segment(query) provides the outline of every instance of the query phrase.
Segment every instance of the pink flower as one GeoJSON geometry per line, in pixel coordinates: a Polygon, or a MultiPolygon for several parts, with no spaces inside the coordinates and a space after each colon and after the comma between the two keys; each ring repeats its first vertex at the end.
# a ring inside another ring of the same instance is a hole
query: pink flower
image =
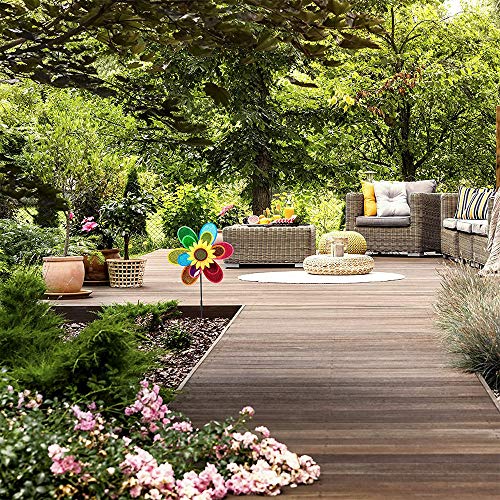
{"type": "Polygon", "coordinates": [[[74,213],[73,212],[69,212],[68,217],[70,221],[73,220],[74,216],[74,213]]]}
{"type": "Polygon", "coordinates": [[[183,432],[190,432],[194,429],[193,428],[190,422],[185,421],[181,422],[174,422],[170,427],[170,429],[172,429],[183,432]]]}
{"type": "Polygon", "coordinates": [[[234,208],[235,206],[234,204],[230,204],[228,205],[223,207],[218,215],[218,217],[220,217],[224,215],[234,208]]]}
{"type": "Polygon", "coordinates": [[[87,221],[89,222],[85,222],[82,227],[81,230],[88,233],[95,229],[98,225],[97,223],[92,221],[87,221]]]}
{"type": "Polygon", "coordinates": [[[66,448],[62,447],[57,444],[53,444],[48,447],[48,455],[52,460],[52,464],[50,468],[51,472],[55,475],[62,475],[66,473],[80,474],[82,469],[81,465],[77,459],[72,455],[65,455],[69,450],[66,448]]]}
{"type": "Polygon", "coordinates": [[[270,432],[268,428],[264,426],[259,426],[255,428],[255,431],[260,433],[265,438],[271,437],[270,436],[270,432]]]}
{"type": "Polygon", "coordinates": [[[240,412],[241,415],[247,415],[251,417],[253,417],[255,413],[255,410],[250,406],[245,406],[240,412]]]}

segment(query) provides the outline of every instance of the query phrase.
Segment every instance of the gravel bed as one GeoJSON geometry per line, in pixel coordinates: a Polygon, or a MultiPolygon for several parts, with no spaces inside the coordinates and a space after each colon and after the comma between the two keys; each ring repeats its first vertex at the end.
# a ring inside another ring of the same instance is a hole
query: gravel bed
{"type": "MultiPolygon", "coordinates": [[[[158,367],[145,376],[148,380],[164,387],[176,389],[197,363],[221,334],[230,321],[228,318],[214,318],[208,319],[190,318],[166,319],[155,331],[146,334],[147,339],[141,344],[141,348],[148,350],[157,348],[166,349],[168,345],[170,332],[175,331],[182,331],[190,340],[190,346],[183,349],[171,349],[161,356],[158,367]]],[[[68,340],[77,336],[87,323],[68,323],[64,325],[65,337],[68,340]]]]}

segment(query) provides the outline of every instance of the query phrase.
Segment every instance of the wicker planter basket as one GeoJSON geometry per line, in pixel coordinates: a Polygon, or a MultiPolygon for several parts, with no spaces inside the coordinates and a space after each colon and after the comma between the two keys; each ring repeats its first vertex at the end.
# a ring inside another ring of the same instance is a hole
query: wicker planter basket
{"type": "Polygon", "coordinates": [[[144,273],[147,259],[133,259],[129,260],[117,259],[108,259],[107,262],[110,281],[110,286],[118,288],[132,288],[141,287],[143,284],[144,273]]]}

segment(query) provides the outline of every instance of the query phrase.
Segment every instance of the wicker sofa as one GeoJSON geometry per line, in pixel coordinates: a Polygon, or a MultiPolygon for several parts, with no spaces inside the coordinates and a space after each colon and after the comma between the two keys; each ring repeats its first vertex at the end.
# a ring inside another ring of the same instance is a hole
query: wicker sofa
{"type": "Polygon", "coordinates": [[[441,243],[442,253],[444,257],[458,260],[462,260],[475,265],[484,265],[489,255],[487,248],[487,238],[489,221],[491,214],[493,202],[493,198],[489,199],[488,210],[488,221],[472,221],[462,220],[457,227],[453,228],[455,219],[454,218],[458,201],[458,193],[446,193],[441,195],[441,243]]]}
{"type": "Polygon", "coordinates": [[[346,198],[346,229],[360,233],[366,238],[368,251],[382,253],[389,253],[394,252],[420,255],[429,251],[441,252],[441,195],[437,193],[412,193],[409,198],[410,216],[406,217],[364,217],[364,198],[362,193],[349,193],[346,198]]]}

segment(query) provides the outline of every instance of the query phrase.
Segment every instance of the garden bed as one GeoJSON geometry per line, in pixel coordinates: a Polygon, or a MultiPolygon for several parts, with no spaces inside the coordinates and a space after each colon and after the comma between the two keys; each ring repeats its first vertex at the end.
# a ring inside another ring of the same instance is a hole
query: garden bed
{"type": "MultiPolygon", "coordinates": [[[[170,389],[182,389],[185,384],[224,334],[232,321],[240,312],[243,306],[204,306],[204,319],[199,319],[199,308],[195,306],[179,306],[178,309],[181,313],[180,317],[167,319],[163,321],[152,331],[146,334],[145,339],[141,346],[144,350],[149,351],[159,348],[167,350],[159,359],[159,366],[145,376],[149,381],[170,389]],[[172,331],[176,331],[189,338],[190,342],[183,345],[181,340],[179,347],[168,350],[169,335],[172,331]]],[[[90,322],[96,318],[96,314],[102,310],[101,306],[89,306],[57,305],[52,308],[67,319],[66,330],[68,337],[75,337],[90,322]]]]}

